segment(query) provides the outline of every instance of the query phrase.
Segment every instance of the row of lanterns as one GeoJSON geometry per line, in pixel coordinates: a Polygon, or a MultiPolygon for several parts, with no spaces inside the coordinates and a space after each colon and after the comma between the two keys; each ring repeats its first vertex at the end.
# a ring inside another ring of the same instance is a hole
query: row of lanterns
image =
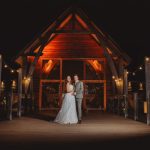
{"type": "MultiPolygon", "coordinates": [[[[16,86],[16,81],[14,80],[12,80],[11,87],[12,89],[16,89],[17,85],[16,86]]],[[[4,90],[6,86],[5,87],[5,82],[3,81],[1,81],[1,90],[4,90]]]]}
{"type": "MultiPolygon", "coordinates": [[[[143,83],[141,81],[139,84],[139,89],[137,89],[141,91],[144,90],[143,85],[143,83]]],[[[132,85],[130,80],[128,83],[128,90],[131,91],[132,91],[132,85]]]]}

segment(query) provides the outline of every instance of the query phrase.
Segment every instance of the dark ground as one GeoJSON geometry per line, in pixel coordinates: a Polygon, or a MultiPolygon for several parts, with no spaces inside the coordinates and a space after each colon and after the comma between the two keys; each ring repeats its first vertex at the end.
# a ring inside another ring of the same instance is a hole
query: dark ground
{"type": "Polygon", "coordinates": [[[105,113],[90,112],[87,116],[84,116],[82,124],[72,125],[62,125],[56,124],[51,121],[42,120],[29,117],[23,117],[20,119],[17,118],[12,121],[0,121],[0,149],[22,150],[31,149],[77,149],[103,149],[101,148],[108,149],[143,149],[150,145],[150,127],[145,124],[121,117],[105,113]]]}

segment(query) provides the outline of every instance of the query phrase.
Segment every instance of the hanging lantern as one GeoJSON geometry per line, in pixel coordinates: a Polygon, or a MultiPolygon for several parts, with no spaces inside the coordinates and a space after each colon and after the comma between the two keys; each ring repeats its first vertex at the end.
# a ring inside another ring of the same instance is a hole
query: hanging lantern
{"type": "Polygon", "coordinates": [[[143,84],[141,82],[139,85],[139,90],[145,90],[143,88],[143,84]]]}
{"type": "Polygon", "coordinates": [[[1,83],[1,89],[4,90],[5,88],[5,84],[3,80],[1,83]]]}
{"type": "Polygon", "coordinates": [[[16,81],[14,79],[12,82],[12,89],[16,89],[16,81]]]}

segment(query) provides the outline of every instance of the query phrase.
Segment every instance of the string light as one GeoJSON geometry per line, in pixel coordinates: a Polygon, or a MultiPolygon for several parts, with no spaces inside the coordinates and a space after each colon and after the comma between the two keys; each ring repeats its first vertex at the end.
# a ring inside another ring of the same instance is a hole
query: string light
{"type": "Polygon", "coordinates": [[[146,57],[145,60],[148,61],[150,60],[150,58],[148,57],[146,57]]]}
{"type": "Polygon", "coordinates": [[[8,68],[8,65],[6,64],[5,63],[4,68],[8,68]]]}
{"type": "Polygon", "coordinates": [[[132,74],[134,77],[136,75],[134,71],[132,74]]]}
{"type": "Polygon", "coordinates": [[[142,70],[143,69],[141,65],[139,68],[139,70],[142,70]]]}
{"type": "Polygon", "coordinates": [[[112,79],[115,79],[115,76],[112,76],[112,79]]]}
{"type": "Polygon", "coordinates": [[[14,70],[12,68],[11,73],[14,73],[14,70]]]}

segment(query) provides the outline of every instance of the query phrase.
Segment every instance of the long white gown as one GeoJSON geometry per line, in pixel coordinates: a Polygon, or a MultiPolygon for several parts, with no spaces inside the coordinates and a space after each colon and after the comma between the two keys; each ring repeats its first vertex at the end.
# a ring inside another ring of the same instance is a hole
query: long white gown
{"type": "Polygon", "coordinates": [[[73,94],[72,96],[73,89],[73,85],[68,83],[67,82],[66,89],[67,87],[67,92],[70,92],[65,94],[63,99],[62,106],[56,117],[54,121],[55,122],[62,124],[76,124],[78,121],[77,115],[76,108],[75,96],[73,94]]]}

